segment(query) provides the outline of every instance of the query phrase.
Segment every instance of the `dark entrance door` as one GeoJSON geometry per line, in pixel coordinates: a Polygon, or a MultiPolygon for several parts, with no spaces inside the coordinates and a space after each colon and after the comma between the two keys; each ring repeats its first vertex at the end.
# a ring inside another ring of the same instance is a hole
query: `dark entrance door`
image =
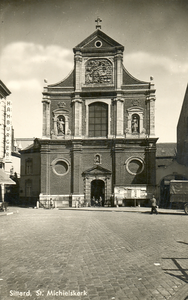
{"type": "Polygon", "coordinates": [[[96,205],[100,205],[104,206],[105,196],[105,184],[103,180],[93,180],[91,183],[91,200],[92,198],[91,204],[92,206],[96,205]],[[102,203],[99,202],[101,196],[102,203]]]}

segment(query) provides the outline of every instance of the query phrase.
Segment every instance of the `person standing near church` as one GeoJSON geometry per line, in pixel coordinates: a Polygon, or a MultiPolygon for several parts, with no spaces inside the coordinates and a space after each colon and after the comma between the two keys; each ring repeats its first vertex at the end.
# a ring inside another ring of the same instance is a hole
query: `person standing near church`
{"type": "Polygon", "coordinates": [[[154,194],[151,200],[151,214],[155,213],[158,214],[157,207],[157,202],[155,196],[154,198],[154,194]]]}

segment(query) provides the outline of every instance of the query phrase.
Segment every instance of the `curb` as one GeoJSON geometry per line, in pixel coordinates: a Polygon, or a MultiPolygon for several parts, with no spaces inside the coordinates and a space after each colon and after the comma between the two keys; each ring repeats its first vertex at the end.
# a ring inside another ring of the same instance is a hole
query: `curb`
{"type": "MultiPolygon", "coordinates": [[[[146,210],[142,209],[143,210],[133,209],[127,209],[129,210],[123,209],[116,209],[106,208],[108,209],[102,208],[82,208],[84,207],[77,208],[73,208],[69,207],[71,208],[58,208],[58,210],[64,210],[81,211],[89,211],[111,212],[120,212],[137,213],[150,214],[150,209],[146,210]]],[[[184,211],[176,211],[178,210],[173,211],[167,210],[169,211],[162,211],[158,210],[158,215],[163,214],[180,215],[185,215],[184,211]]]]}
{"type": "Polygon", "coordinates": [[[15,213],[19,213],[18,209],[17,211],[13,212],[12,211],[8,212],[4,212],[0,213],[0,217],[3,216],[7,216],[15,214],[15,213]]]}

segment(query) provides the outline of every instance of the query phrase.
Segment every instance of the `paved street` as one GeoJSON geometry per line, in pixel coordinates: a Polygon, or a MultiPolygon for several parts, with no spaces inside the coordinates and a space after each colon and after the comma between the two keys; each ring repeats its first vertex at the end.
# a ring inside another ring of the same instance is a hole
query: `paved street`
{"type": "Polygon", "coordinates": [[[6,215],[0,217],[1,227],[1,270],[0,281],[2,300],[19,299],[30,299],[34,300],[53,299],[116,300],[137,299],[175,299],[179,300],[188,299],[188,216],[183,213],[150,215],[149,211],[133,212],[122,210],[101,209],[91,210],[61,210],[55,209],[51,210],[19,208],[14,209],[14,213],[6,215]]]}

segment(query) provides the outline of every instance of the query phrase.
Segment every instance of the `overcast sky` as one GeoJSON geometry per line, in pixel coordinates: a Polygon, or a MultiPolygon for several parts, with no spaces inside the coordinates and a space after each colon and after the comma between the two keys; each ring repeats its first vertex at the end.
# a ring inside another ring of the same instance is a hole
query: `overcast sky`
{"type": "Polygon", "coordinates": [[[15,137],[42,137],[42,95],[44,79],[48,80],[49,85],[60,81],[69,74],[73,67],[73,48],[96,30],[95,19],[99,16],[102,20],[102,31],[124,46],[124,66],[133,76],[141,80],[149,81],[151,75],[154,79],[156,94],[156,136],[159,137],[159,142],[176,142],[176,128],[188,80],[188,0],[182,0],[59,0],[0,0],[0,9],[1,13],[0,26],[0,78],[12,93],[9,98],[13,103],[13,126],[15,130],[15,137]]]}

